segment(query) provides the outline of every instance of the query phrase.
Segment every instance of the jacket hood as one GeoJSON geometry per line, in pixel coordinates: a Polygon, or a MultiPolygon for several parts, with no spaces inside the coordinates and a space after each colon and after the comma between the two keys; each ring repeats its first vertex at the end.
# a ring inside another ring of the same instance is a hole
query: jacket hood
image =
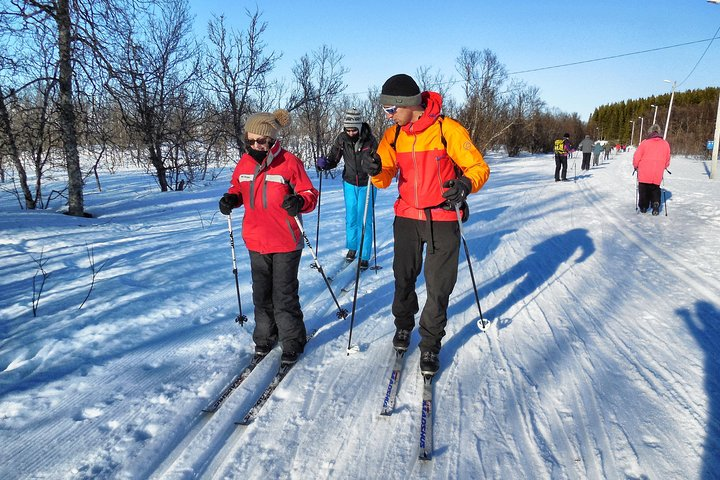
{"type": "Polygon", "coordinates": [[[442,107],[442,97],[439,93],[428,91],[421,93],[422,102],[425,106],[425,110],[423,114],[416,122],[412,122],[402,127],[403,130],[408,134],[417,134],[425,130],[439,118],[442,107]]]}

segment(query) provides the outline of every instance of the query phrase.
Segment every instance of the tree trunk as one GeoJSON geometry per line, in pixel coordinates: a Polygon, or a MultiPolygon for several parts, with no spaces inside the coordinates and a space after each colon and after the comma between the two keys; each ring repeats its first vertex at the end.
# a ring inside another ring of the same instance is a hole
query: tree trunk
{"type": "Polygon", "coordinates": [[[170,189],[167,181],[167,169],[163,162],[161,153],[159,148],[156,149],[154,145],[149,144],[148,148],[150,159],[152,164],[155,168],[157,173],[158,182],[162,192],[166,192],[170,189]]]}
{"type": "Polygon", "coordinates": [[[4,93],[0,89],[0,127],[7,138],[7,142],[11,157],[18,175],[21,189],[22,189],[26,208],[30,210],[36,209],[36,202],[29,188],[27,180],[27,175],[22,163],[14,134],[11,127],[9,113],[6,106],[4,93]]]}
{"type": "Polygon", "coordinates": [[[68,214],[75,216],[84,216],[83,177],[79,159],[72,89],[72,56],[71,23],[69,0],[58,0],[56,15],[56,20],[58,27],[59,71],[59,109],[61,132],[68,176],[68,214]]]}

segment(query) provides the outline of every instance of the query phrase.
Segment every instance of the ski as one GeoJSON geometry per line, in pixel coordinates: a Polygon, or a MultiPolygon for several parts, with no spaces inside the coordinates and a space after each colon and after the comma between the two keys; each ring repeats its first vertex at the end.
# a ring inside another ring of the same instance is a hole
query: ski
{"type": "Polygon", "coordinates": [[[222,391],[216,398],[215,400],[202,410],[202,412],[209,413],[214,413],[220,406],[230,395],[235,389],[245,381],[250,374],[265,356],[259,357],[254,355],[249,364],[239,373],[235,377],[222,391]]]}
{"type": "MultiPolygon", "coordinates": [[[[286,364],[282,363],[268,386],[264,390],[253,406],[248,411],[245,415],[242,420],[235,422],[236,425],[241,425],[246,426],[253,422],[267,401],[272,395],[274,391],[292,368],[296,364],[286,364]]],[[[314,330],[307,335],[307,341],[309,342],[318,330],[314,330]]]]}
{"type": "Polygon", "coordinates": [[[255,403],[246,414],[240,422],[234,422],[238,425],[248,426],[256,418],[262,408],[280,383],[291,369],[294,364],[281,364],[277,372],[270,383],[265,389],[255,403]]]}
{"type": "Polygon", "coordinates": [[[422,398],[421,423],[420,425],[419,454],[419,459],[427,461],[432,460],[433,446],[433,430],[432,426],[433,414],[433,375],[425,374],[423,376],[424,382],[422,398]]]}
{"type": "Polygon", "coordinates": [[[332,274],[325,270],[328,280],[331,283],[337,279],[343,272],[346,268],[354,263],[353,261],[348,261],[343,259],[341,264],[337,268],[333,268],[333,272],[332,274]]]}
{"type": "Polygon", "coordinates": [[[394,408],[399,387],[399,384],[404,363],[404,357],[405,351],[395,350],[395,355],[393,368],[390,377],[383,402],[382,408],[380,414],[386,416],[392,415],[394,408]]]}

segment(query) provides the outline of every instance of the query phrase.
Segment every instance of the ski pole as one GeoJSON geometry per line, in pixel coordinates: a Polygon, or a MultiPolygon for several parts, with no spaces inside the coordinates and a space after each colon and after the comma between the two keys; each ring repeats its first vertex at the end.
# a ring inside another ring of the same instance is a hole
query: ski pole
{"type": "MultiPolygon", "coordinates": [[[[318,194],[317,211],[316,239],[316,247],[315,249],[318,255],[319,253],[319,247],[320,225],[320,219],[321,201],[322,189],[323,171],[320,169],[319,178],[318,194]]],[[[317,268],[317,263],[311,264],[311,268],[317,268]]]]}
{"type": "MultiPolygon", "coordinates": [[[[635,207],[636,213],[638,212],[639,208],[638,204],[639,202],[639,182],[636,178],[636,188],[635,203],[635,207]]],[[[634,169],[632,174],[634,177],[638,169],[634,169]]]]}
{"type": "Polygon", "coordinates": [[[351,351],[356,351],[359,349],[351,347],[352,334],[355,316],[358,290],[359,287],[360,267],[362,259],[362,254],[365,236],[366,224],[370,194],[372,186],[370,175],[368,179],[365,203],[363,214],[363,218],[359,249],[359,257],[356,269],[354,292],[351,317],[350,323],[347,353],[349,355],[351,351]]]}
{"type": "Polygon", "coordinates": [[[337,299],[333,292],[328,279],[326,275],[319,262],[317,257],[305,232],[301,222],[298,216],[294,216],[295,220],[308,248],[309,248],[314,259],[316,269],[317,269],[322,276],[329,291],[338,309],[337,314],[337,318],[346,318],[348,314],[347,310],[341,308],[337,299]]]}
{"type": "MultiPolygon", "coordinates": [[[[667,200],[666,189],[665,189],[662,187],[661,186],[663,196],[663,200],[665,213],[666,218],[668,216],[667,205],[667,200]]],[[[673,173],[666,168],[665,171],[667,171],[668,174],[672,174],[673,173]]],[[[663,185],[664,183],[664,178],[663,180],[663,185]]]]}
{"type": "Polygon", "coordinates": [[[233,272],[235,278],[235,282],[237,298],[239,310],[239,314],[234,321],[238,323],[242,326],[248,320],[246,315],[243,314],[242,309],[239,286],[239,282],[237,265],[232,224],[232,213],[227,214],[228,229],[229,233],[232,256],[233,272]]]}
{"type": "Polygon", "coordinates": [[[469,251],[463,230],[461,213],[460,212],[460,205],[456,203],[455,208],[457,216],[460,233],[467,261],[472,282],[477,306],[479,312],[481,323],[479,326],[482,331],[486,331],[487,325],[483,317],[478,293],[473,271],[469,251]]]}
{"type": "Polygon", "coordinates": [[[371,269],[377,272],[377,270],[382,269],[382,266],[377,266],[377,249],[376,232],[375,211],[374,207],[376,198],[376,190],[374,187],[372,193],[373,197],[372,204],[372,215],[373,237],[373,248],[374,254],[373,252],[374,265],[371,269]]]}
{"type": "Polygon", "coordinates": [[[576,162],[575,158],[573,163],[574,177],[574,182],[577,182],[577,173],[576,166],[576,162]]]}

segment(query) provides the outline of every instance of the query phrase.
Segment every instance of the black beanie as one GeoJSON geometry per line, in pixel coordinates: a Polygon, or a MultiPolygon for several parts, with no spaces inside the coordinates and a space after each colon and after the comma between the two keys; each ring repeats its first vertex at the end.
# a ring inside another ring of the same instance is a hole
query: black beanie
{"type": "Polygon", "coordinates": [[[391,77],[383,84],[379,101],[383,105],[389,105],[407,107],[420,105],[422,102],[420,89],[415,81],[409,75],[403,74],[398,74],[391,77]]]}

